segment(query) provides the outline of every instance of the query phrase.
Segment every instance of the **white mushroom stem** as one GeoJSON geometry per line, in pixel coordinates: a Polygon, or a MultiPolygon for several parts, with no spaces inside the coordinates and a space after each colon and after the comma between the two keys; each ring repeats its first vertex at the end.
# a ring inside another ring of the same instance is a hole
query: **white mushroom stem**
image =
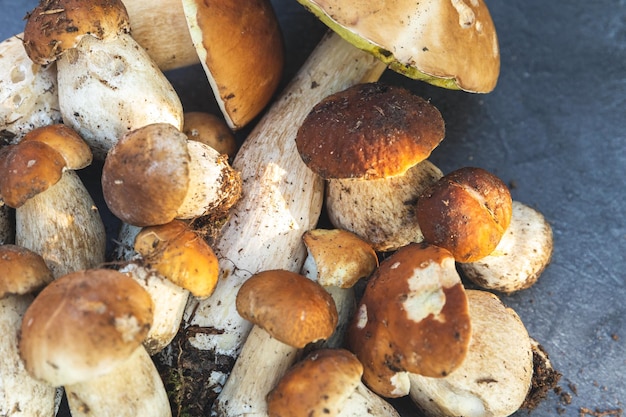
{"type": "Polygon", "coordinates": [[[337,417],[361,417],[365,416],[386,417],[400,417],[400,414],[386,401],[361,383],[357,386],[355,390],[347,399],[343,404],[342,408],[337,417]]]}
{"type": "MultiPolygon", "coordinates": [[[[386,67],[370,55],[357,49],[334,34],[323,39],[291,83],[255,128],[237,154],[232,166],[241,171],[243,182],[243,197],[233,208],[230,218],[214,248],[219,261],[222,274],[214,294],[206,300],[191,302],[188,307],[188,324],[214,330],[212,334],[200,333],[190,340],[194,347],[235,358],[252,326],[240,317],[235,306],[236,295],[241,284],[255,272],[273,269],[299,271],[305,257],[305,249],[301,239],[302,233],[315,225],[320,213],[323,194],[323,182],[305,166],[296,149],[295,138],[298,128],[312,107],[324,97],[365,79],[378,78],[386,67]]],[[[225,376],[216,374],[211,382],[219,392],[225,376]]]]}
{"type": "Polygon", "coordinates": [[[105,263],[106,231],[98,210],[90,194],[75,171],[65,170],[57,183],[31,198],[15,210],[16,224],[16,244],[32,250],[42,256],[55,277],[61,276],[71,272],[95,267],[105,263]]]}
{"type": "Polygon", "coordinates": [[[90,36],[84,36],[78,45],[64,53],[57,61],[59,101],[64,123],[75,129],[90,146],[96,159],[104,159],[106,153],[124,133],[152,123],[169,123],[181,130],[183,125],[183,111],[181,102],[175,91],[167,79],[148,55],[129,34],[120,34],[117,38],[105,42],[90,36]]]}
{"type": "Polygon", "coordinates": [[[41,416],[55,416],[57,389],[32,377],[25,369],[23,362],[19,355],[18,346],[18,333],[20,329],[23,315],[32,300],[33,296],[27,295],[20,296],[14,295],[8,295],[0,300],[0,353],[0,416],[24,417],[41,416]]]}
{"type": "Polygon", "coordinates": [[[27,55],[21,40],[22,33],[0,42],[0,135],[9,136],[12,142],[19,142],[25,133],[38,127],[58,123],[61,119],[57,91],[56,68],[54,64],[44,67],[33,63],[27,55]]]}
{"type": "Polygon", "coordinates": [[[65,386],[69,406],[72,417],[89,417],[93,416],[106,417],[171,417],[171,411],[167,394],[159,374],[146,350],[141,345],[128,359],[108,373],[95,379],[88,381],[65,386]]]}

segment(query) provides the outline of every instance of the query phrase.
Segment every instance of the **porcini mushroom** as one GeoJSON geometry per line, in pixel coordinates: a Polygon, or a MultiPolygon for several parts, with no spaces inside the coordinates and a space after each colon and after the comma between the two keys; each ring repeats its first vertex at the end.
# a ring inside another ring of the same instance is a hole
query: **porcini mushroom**
{"type": "Polygon", "coordinates": [[[299,153],[308,167],[327,181],[326,203],[329,219],[335,227],[351,231],[368,242],[378,251],[392,251],[411,242],[420,242],[423,238],[412,204],[423,190],[442,176],[442,172],[426,159],[445,136],[444,121],[439,111],[427,101],[403,88],[377,83],[367,83],[354,86],[325,98],[313,108],[300,127],[296,140],[299,153]]]}
{"type": "Polygon", "coordinates": [[[430,417],[450,417],[454,416],[477,417],[503,417],[511,415],[520,408],[529,390],[533,371],[533,356],[530,338],[523,323],[513,310],[505,306],[498,297],[486,291],[467,290],[470,315],[473,330],[467,355],[462,364],[452,373],[442,378],[433,378],[413,374],[409,375],[410,385],[410,398],[430,417]]]}
{"type": "Polygon", "coordinates": [[[30,249],[42,256],[56,277],[78,270],[96,267],[104,262],[106,246],[106,234],[103,222],[91,196],[75,170],[83,168],[91,163],[91,153],[88,146],[74,130],[62,123],[38,128],[28,132],[18,144],[8,146],[0,158],[0,195],[6,205],[15,208],[16,234],[15,243],[30,249]]]}
{"type": "Polygon", "coordinates": [[[170,123],[182,129],[183,119],[182,104],[170,83],[145,51],[131,36],[128,14],[121,0],[100,0],[87,3],[75,0],[42,1],[29,13],[24,32],[24,46],[29,57],[37,64],[56,62],[59,101],[63,122],[77,130],[91,148],[96,159],[103,159],[110,148],[126,132],[155,122],[170,123]]]}
{"type": "Polygon", "coordinates": [[[241,286],[236,299],[237,310],[246,319],[255,324],[247,339],[223,388],[213,405],[213,413],[222,416],[267,416],[266,396],[278,380],[297,358],[298,349],[304,348],[307,344],[328,338],[334,332],[337,322],[337,312],[332,298],[320,285],[299,274],[284,270],[261,271],[254,275],[241,286]]]}
{"type": "Polygon", "coordinates": [[[364,383],[376,393],[384,397],[398,397],[408,395],[410,386],[408,376],[412,373],[438,378],[447,376],[461,365],[466,356],[472,332],[465,291],[455,267],[454,257],[446,250],[432,245],[412,243],[402,248],[384,260],[369,280],[355,315],[348,330],[348,346],[364,365],[364,383]]]}
{"type": "Polygon", "coordinates": [[[200,111],[194,111],[184,113],[184,122],[183,131],[190,140],[198,141],[210,146],[216,150],[221,154],[227,154],[229,158],[233,158],[237,149],[237,144],[234,134],[223,120],[214,114],[200,111]]]}
{"type": "Polygon", "coordinates": [[[226,157],[221,155],[214,149],[200,142],[188,140],[187,136],[174,126],[166,123],[154,123],[129,132],[123,136],[108,154],[103,167],[102,176],[103,194],[108,207],[121,221],[137,226],[144,226],[164,224],[176,218],[187,219],[211,214],[226,213],[239,197],[241,190],[241,179],[238,172],[231,168],[226,157]]]}
{"type": "Polygon", "coordinates": [[[38,291],[53,280],[52,274],[41,256],[25,248],[16,245],[2,244],[0,250],[0,303],[0,367],[0,415],[7,416],[55,416],[55,399],[58,391],[53,387],[32,377],[26,370],[18,351],[18,335],[22,322],[22,317],[38,291]]]}
{"type": "Polygon", "coordinates": [[[343,349],[321,349],[312,352],[288,370],[269,394],[267,400],[269,417],[302,417],[323,415],[330,417],[360,417],[364,416],[387,417],[400,417],[393,407],[366,387],[361,381],[363,366],[351,352],[343,349]]]}
{"type": "Polygon", "coordinates": [[[20,354],[27,370],[31,375],[53,386],[64,386],[72,416],[112,415],[121,416],[170,417],[171,413],[165,389],[158,373],[142,342],[149,329],[152,319],[152,301],[148,293],[132,279],[117,271],[106,269],[92,269],[70,273],[58,278],[41,291],[26,311],[22,324],[19,344],[20,354]]]}

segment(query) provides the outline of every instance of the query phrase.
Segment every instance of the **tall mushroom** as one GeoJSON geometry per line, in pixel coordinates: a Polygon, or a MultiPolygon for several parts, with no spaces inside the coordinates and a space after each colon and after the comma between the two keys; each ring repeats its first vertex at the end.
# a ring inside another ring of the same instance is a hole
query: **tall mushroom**
{"type": "Polygon", "coordinates": [[[148,124],[157,122],[170,123],[182,129],[183,113],[182,105],[171,84],[145,51],[131,36],[128,14],[121,0],[102,0],[86,2],[78,0],[44,0],[29,13],[24,32],[24,45],[29,57],[36,63],[44,65],[56,61],[60,110],[65,123],[77,130],[89,145],[97,159],[103,159],[109,149],[124,133],[148,124]]]}

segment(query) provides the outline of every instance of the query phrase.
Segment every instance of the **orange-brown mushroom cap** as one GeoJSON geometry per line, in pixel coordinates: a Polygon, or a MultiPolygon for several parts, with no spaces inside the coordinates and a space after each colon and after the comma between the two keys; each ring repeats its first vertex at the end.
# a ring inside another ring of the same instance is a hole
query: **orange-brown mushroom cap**
{"type": "Polygon", "coordinates": [[[196,233],[179,219],[163,225],[144,227],[135,238],[134,249],[141,254],[146,266],[155,270],[175,284],[190,291],[195,297],[204,298],[210,296],[213,292],[217,283],[219,274],[219,267],[217,257],[209,245],[196,233]]]}
{"type": "Polygon", "coordinates": [[[411,167],[427,158],[444,137],[446,127],[439,111],[427,101],[403,88],[379,83],[367,83],[356,85],[327,97],[317,104],[306,117],[297,134],[296,143],[300,155],[309,168],[324,178],[355,178],[374,179],[401,175],[411,167]]]}
{"type": "Polygon", "coordinates": [[[33,292],[43,287],[54,279],[52,273],[45,262],[42,256],[26,248],[16,245],[8,244],[0,245],[0,279],[0,299],[9,294],[25,294],[33,292]]]}
{"type": "Polygon", "coordinates": [[[58,123],[37,128],[32,130],[25,135],[22,141],[27,141],[32,140],[44,143],[56,150],[62,155],[66,163],[68,169],[76,170],[84,168],[91,164],[92,160],[92,152],[88,145],[76,131],[67,125],[58,123]]]}
{"type": "Polygon", "coordinates": [[[322,286],[299,274],[285,270],[269,270],[257,273],[248,278],[240,288],[236,298],[236,309],[242,317],[267,331],[274,338],[293,347],[302,348],[312,342],[328,338],[334,332],[338,319],[336,307],[332,298],[322,286]]]}
{"type": "Polygon", "coordinates": [[[361,376],[363,372],[363,366],[352,353],[344,349],[321,349],[313,352],[290,368],[268,395],[268,412],[270,417],[302,417],[331,415],[338,415],[342,408],[343,404],[361,382],[361,376]]]}
{"type": "Polygon", "coordinates": [[[391,380],[396,372],[408,372],[433,377],[444,377],[460,366],[466,356],[471,334],[471,328],[467,298],[452,256],[447,250],[435,246],[419,244],[409,244],[384,260],[369,281],[357,312],[348,330],[348,344],[364,366],[364,382],[374,391],[386,397],[399,396],[391,380]]]}
{"type": "Polygon", "coordinates": [[[35,377],[55,386],[67,385],[88,380],[107,373],[127,358],[141,345],[151,326],[153,314],[152,298],[135,280],[115,270],[103,269],[94,269],[74,272],[58,278],[43,289],[28,308],[23,319],[19,344],[20,354],[29,373],[35,377]]]}
{"type": "Polygon", "coordinates": [[[128,33],[130,29],[129,18],[122,0],[93,0],[89,1],[75,0],[43,0],[28,14],[28,18],[24,32],[24,46],[29,57],[36,63],[44,65],[54,61],[67,50],[75,47],[86,34],[103,40],[114,37],[121,33],[128,33]]]}

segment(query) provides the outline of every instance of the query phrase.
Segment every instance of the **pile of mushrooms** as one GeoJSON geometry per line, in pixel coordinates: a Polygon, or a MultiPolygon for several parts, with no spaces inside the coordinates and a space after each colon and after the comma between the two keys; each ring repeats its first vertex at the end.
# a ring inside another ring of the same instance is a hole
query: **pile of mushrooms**
{"type": "Polygon", "coordinates": [[[8,341],[15,373],[43,397],[32,406],[54,409],[54,395],[64,387],[72,415],[170,416],[172,406],[150,356],[165,350],[179,331],[190,328],[211,330],[194,332],[187,340],[191,347],[234,362],[232,370],[212,372],[203,383],[214,392],[214,415],[303,416],[318,412],[331,416],[398,416],[386,399],[407,396],[428,416],[508,416],[522,406],[532,381],[534,342],[515,313],[503,305],[496,293],[512,293],[534,285],[553,253],[551,228],[539,212],[512,199],[506,186],[493,174],[473,166],[445,174],[427,159],[445,136],[445,123],[435,106],[405,90],[376,82],[387,68],[437,86],[485,94],[495,88],[500,66],[497,35],[484,2],[395,2],[380,9],[376,4],[302,0],[302,4],[331,28],[291,82],[276,98],[284,60],[282,35],[269,0],[249,0],[236,7],[193,0],[162,0],[148,7],[138,0],[44,0],[29,14],[23,35],[0,43],[0,60],[13,59],[14,71],[0,75],[12,87],[2,90],[0,168],[0,249],[12,249],[9,259],[30,251],[49,272],[23,290],[36,293],[27,297],[5,284],[2,308],[15,310],[1,322],[15,338],[8,341]],[[187,113],[163,71],[201,62],[223,115],[187,113]],[[104,201],[122,225],[115,239],[117,259],[105,259],[106,232],[95,205],[74,171],[91,164],[92,157],[103,162],[101,183],[104,201]],[[232,134],[263,113],[238,150],[232,134]],[[325,230],[317,225],[325,201],[330,225],[325,230]],[[60,222],[54,208],[73,215],[60,222]],[[392,31],[379,23],[383,20],[398,22],[392,31]],[[314,380],[304,390],[303,373],[314,380]],[[93,325],[75,321],[80,317],[93,320],[93,325]],[[211,222],[211,232],[196,227],[211,222]]]}

